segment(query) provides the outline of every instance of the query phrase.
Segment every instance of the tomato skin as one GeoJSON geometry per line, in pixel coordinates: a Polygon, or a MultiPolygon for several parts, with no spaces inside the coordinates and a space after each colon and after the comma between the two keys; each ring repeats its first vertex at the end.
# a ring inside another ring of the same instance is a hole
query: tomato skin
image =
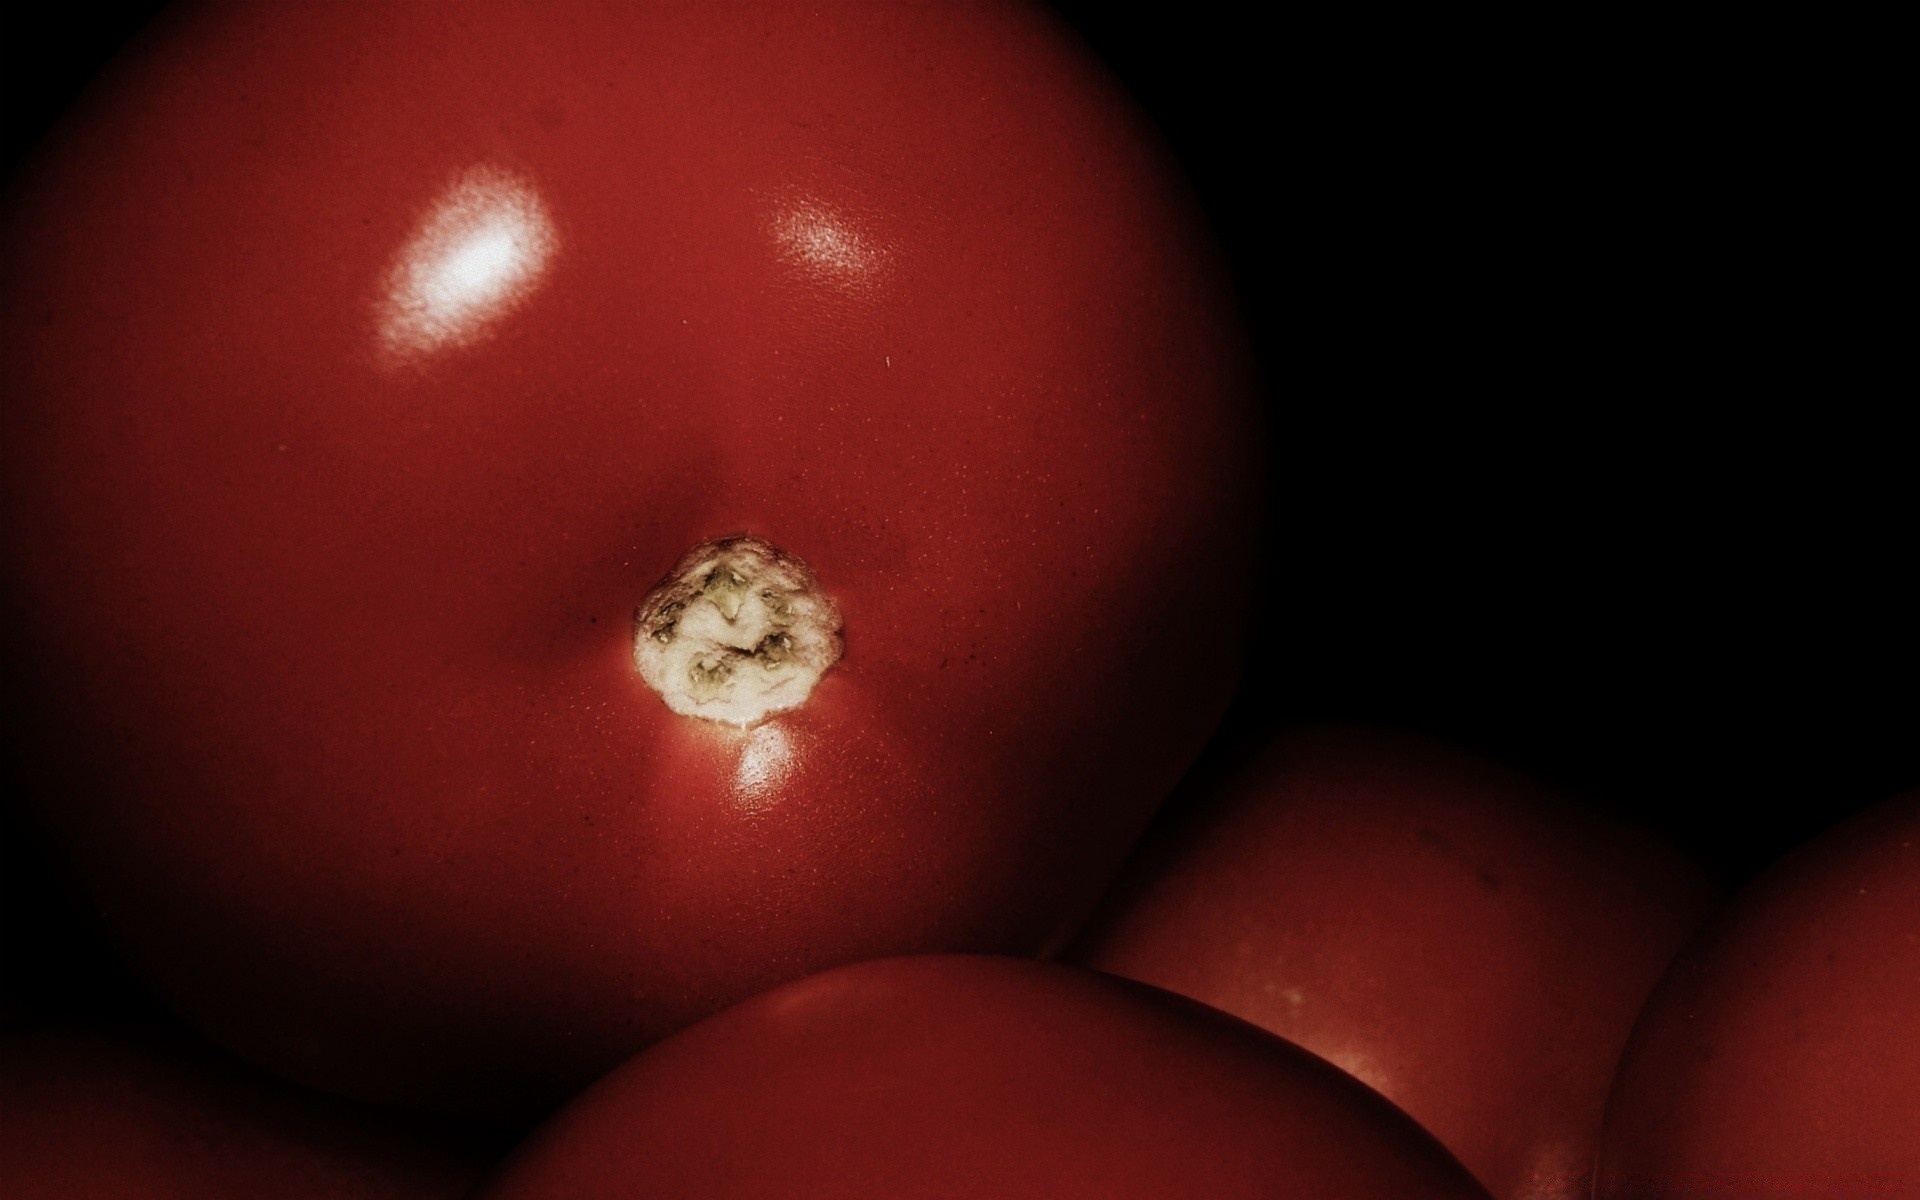
{"type": "Polygon", "coordinates": [[[984,957],[938,956],[861,963],[790,984],[710,1019],[641,1054],[580,1096],[529,1140],[481,1195],[487,1200],[539,1200],[631,1195],[635,1187],[681,1198],[737,1196],[1057,1199],[1338,1195],[1344,1198],[1483,1196],[1457,1164],[1402,1113],[1309,1054],[1211,1010],[1140,985],[1056,964],[984,957]]]}
{"type": "Polygon", "coordinates": [[[270,4],[179,14],[83,108],[16,192],[4,233],[4,420],[0,467],[13,707],[40,814],[138,972],[172,1005],[226,1045],[294,1077],[372,1100],[523,1112],[550,1102],[648,1041],[778,981],[851,959],[920,949],[1046,951],[1070,934],[1225,706],[1236,658],[1166,637],[1201,590],[1214,628],[1232,631],[1244,607],[1250,439],[1244,356],[1193,219],[1125,104],[1042,16],[999,6],[270,4]],[[805,559],[845,613],[847,652],[804,707],[746,734],[673,716],[634,675],[628,622],[647,589],[695,542],[745,530],[805,559]],[[516,195],[551,221],[539,277],[471,337],[395,323],[396,257],[462,186],[516,195]]]}
{"type": "Polygon", "coordinates": [[[0,1036],[0,1195],[16,1200],[252,1200],[451,1200],[467,1195],[492,1163],[492,1152],[439,1132],[400,1127],[389,1113],[375,1114],[317,1098],[219,1059],[202,1044],[188,1046],[149,1034],[44,1028],[0,1036]]]}
{"type": "Polygon", "coordinates": [[[1678,958],[1641,1014],[1609,1100],[1596,1195],[1604,1198],[1754,1195],[1808,1198],[1845,1195],[1920,1197],[1920,1047],[1913,1034],[1920,1003],[1920,791],[1873,807],[1783,858],[1752,883],[1678,958]]]}
{"type": "Polygon", "coordinates": [[[1652,840],[1594,817],[1517,774],[1434,741],[1382,730],[1323,727],[1282,731],[1260,743],[1158,823],[1069,959],[1199,999],[1288,1038],[1374,1086],[1439,1137],[1497,1197],[1585,1197],[1608,1083],[1639,1006],[1688,932],[1710,911],[1715,891],[1695,869],[1652,840]]]}

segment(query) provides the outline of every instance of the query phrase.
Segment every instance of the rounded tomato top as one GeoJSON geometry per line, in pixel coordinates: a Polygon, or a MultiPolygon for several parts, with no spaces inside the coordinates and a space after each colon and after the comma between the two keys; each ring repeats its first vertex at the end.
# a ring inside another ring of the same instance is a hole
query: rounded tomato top
{"type": "Polygon", "coordinates": [[[1158,1200],[1175,1195],[1234,1200],[1287,1196],[1338,1196],[1346,1200],[1419,1200],[1486,1196],[1436,1142],[1380,1097],[1300,1049],[1217,1012],[1150,988],[1071,967],[984,957],[944,956],[863,963],[828,972],[755,998],[644,1052],[580,1096],[533,1136],[481,1194],[488,1200],[593,1200],[644,1193],[688,1197],[888,1198],[912,1200],[1158,1200]]]}
{"type": "Polygon", "coordinates": [[[1171,806],[1069,957],[1079,962],[1194,997],[1296,1042],[1373,1086],[1435,1133],[1495,1195],[1512,1200],[1585,1200],[1609,1082],[1638,1010],[1676,950],[1718,901],[1714,889],[1694,866],[1644,832],[1596,815],[1524,776],[1441,743],[1375,728],[1285,729],[1171,806]]]}
{"type": "Polygon", "coordinates": [[[1920,1178],[1920,1040],[1914,1036],[1920,984],[1920,791],[1880,804],[1790,854],[1758,877],[1678,958],[1640,1016],[1609,1099],[1596,1196],[1604,1198],[1763,1195],[1787,1198],[1913,1195],[1920,1178]]]}
{"type": "Polygon", "coordinates": [[[167,19],[72,116],[10,198],[0,290],[0,485],[13,713],[40,810],[140,973],[174,1005],[229,1045],[303,1079],[374,1099],[504,1109],[545,1102],[646,1042],[770,984],[843,960],[930,948],[1039,952],[1066,936],[1216,720],[1235,675],[1250,555],[1248,374],[1222,289],[1178,186],[1128,106],[1045,16],[1020,8],[937,5],[280,4],[199,8],[167,19]],[[730,598],[669,574],[698,548],[744,537],[804,571],[813,627],[791,624],[799,584],[730,598]],[[672,629],[667,692],[640,670],[667,603],[705,605],[672,629]],[[717,721],[669,708],[671,687],[686,687],[717,721]]]}

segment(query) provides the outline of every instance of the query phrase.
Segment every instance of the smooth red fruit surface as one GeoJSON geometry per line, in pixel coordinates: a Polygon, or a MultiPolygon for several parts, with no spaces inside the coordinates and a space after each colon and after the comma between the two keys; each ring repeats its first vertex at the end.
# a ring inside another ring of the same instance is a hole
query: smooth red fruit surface
{"type": "Polygon", "coordinates": [[[138,971],[168,1002],[232,1048],[295,1077],[365,1098],[517,1111],[563,1095],[651,1040],[775,983],[847,960],[919,950],[1045,951],[1069,936],[1218,717],[1238,667],[1230,645],[1244,605],[1248,428],[1242,350],[1179,185],[1103,75],[1043,12],[991,4],[278,4],[194,9],[171,19],[87,101],[16,191],[4,235],[4,542],[14,709],[40,812],[138,971]],[[801,706],[746,730],[672,713],[635,670],[633,615],[651,588],[698,542],[744,531],[807,563],[844,621],[844,655],[801,706]]]}
{"type": "Polygon", "coordinates": [[[1682,953],[1649,1001],[1635,1029],[1609,1102],[1597,1194],[1605,1200],[1677,1200],[1682,1197],[1920,1197],[1920,892],[1920,791],[1875,807],[1788,855],[1737,896],[1724,914],[1682,953]]]}
{"type": "Polygon", "coordinates": [[[1070,958],[1199,999],[1295,1041],[1369,1083],[1434,1132],[1499,1197],[1585,1197],[1609,1080],[1636,1013],[1674,952],[1714,903],[1714,890],[1692,867],[1652,840],[1599,819],[1519,775],[1434,741],[1376,729],[1322,728],[1279,734],[1168,811],[1070,958]]]}
{"type": "Polygon", "coordinates": [[[175,1045],[151,1038],[64,1029],[0,1036],[0,1194],[11,1200],[405,1200],[455,1200],[468,1194],[491,1163],[479,1151],[437,1133],[400,1129],[390,1118],[317,1098],[216,1059],[202,1047],[175,1045]]]}
{"type": "Polygon", "coordinates": [[[638,1056],[574,1101],[530,1140],[481,1195],[487,1200],[577,1200],[659,1194],[690,1200],[757,1197],[916,1200],[1159,1200],[1176,1195],[1225,1200],[1296,1196],[1347,1200],[1485,1196],[1440,1147],[1390,1104],[1308,1053],[1214,1011],[1137,984],[1059,965],[983,957],[947,956],[866,962],[787,985],[700,1024],[638,1056]]]}

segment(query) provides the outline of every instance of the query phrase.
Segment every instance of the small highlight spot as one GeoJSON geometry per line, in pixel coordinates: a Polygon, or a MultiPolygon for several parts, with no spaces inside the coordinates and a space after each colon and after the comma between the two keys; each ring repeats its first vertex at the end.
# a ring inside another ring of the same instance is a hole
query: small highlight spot
{"type": "Polygon", "coordinates": [[[380,348],[390,361],[407,362],[473,344],[488,334],[535,291],[558,245],[556,230],[536,190],[523,178],[483,164],[463,171],[434,203],[397,254],[387,275],[378,314],[380,348]]]}
{"type": "Polygon", "coordinates": [[[884,246],[863,227],[863,222],[853,214],[808,197],[795,197],[773,216],[772,234],[784,260],[820,281],[843,291],[865,292],[887,275],[889,256],[884,246]]]}
{"type": "Polygon", "coordinates": [[[787,733],[778,723],[768,723],[755,728],[745,742],[736,765],[732,791],[736,806],[746,811],[756,811],[766,807],[779,793],[780,787],[793,764],[793,749],[787,733]]]}

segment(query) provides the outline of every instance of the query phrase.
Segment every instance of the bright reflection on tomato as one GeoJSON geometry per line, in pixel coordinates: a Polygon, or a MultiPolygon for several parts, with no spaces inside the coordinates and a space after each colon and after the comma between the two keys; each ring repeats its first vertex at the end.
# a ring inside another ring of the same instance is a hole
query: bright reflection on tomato
{"type": "Polygon", "coordinates": [[[379,339],[386,354],[405,360],[467,345],[485,334],[533,291],[557,246],[557,236],[541,199],[529,184],[490,167],[467,170],[437,201],[397,255],[380,308],[379,339]]]}

